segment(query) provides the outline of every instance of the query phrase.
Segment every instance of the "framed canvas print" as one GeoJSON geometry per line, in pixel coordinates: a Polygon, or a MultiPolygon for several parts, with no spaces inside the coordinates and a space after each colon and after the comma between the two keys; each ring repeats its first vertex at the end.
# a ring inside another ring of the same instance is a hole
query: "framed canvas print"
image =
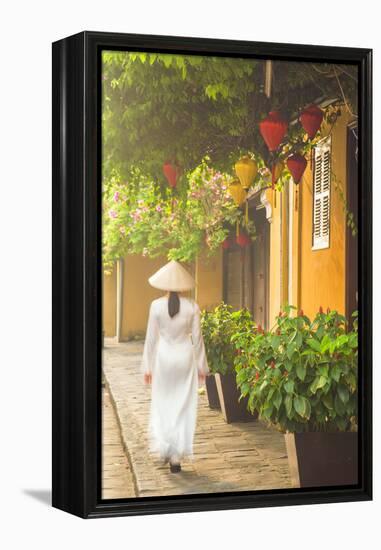
{"type": "Polygon", "coordinates": [[[365,49],[86,32],[53,43],[53,506],[82,517],[92,517],[363,500],[372,499],[371,255],[372,177],[371,138],[371,50],[365,49]]]}

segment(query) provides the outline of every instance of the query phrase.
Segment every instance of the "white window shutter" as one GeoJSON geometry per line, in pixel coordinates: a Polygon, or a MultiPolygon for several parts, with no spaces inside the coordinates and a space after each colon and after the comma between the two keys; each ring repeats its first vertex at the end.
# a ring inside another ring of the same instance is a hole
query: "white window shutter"
{"type": "Polygon", "coordinates": [[[331,138],[329,137],[318,143],[314,148],[314,163],[313,186],[313,228],[312,249],[316,250],[328,248],[330,243],[330,211],[331,171],[331,138]]]}

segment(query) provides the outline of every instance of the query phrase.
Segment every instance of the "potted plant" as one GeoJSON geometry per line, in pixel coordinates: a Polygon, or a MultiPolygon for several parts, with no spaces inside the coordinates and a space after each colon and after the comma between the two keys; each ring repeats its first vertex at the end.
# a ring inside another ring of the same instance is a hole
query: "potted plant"
{"type": "Polygon", "coordinates": [[[295,315],[295,308],[288,306],[277,316],[275,325],[269,332],[257,327],[254,332],[247,330],[233,336],[234,344],[239,353],[235,358],[236,377],[242,396],[247,397],[249,410],[258,412],[260,418],[274,425],[285,434],[291,474],[294,485],[303,487],[352,484],[357,484],[357,355],[358,351],[357,312],[353,314],[353,327],[350,331],[345,317],[334,311],[323,312],[322,307],[312,321],[300,311],[295,315]]]}
{"type": "Polygon", "coordinates": [[[230,340],[237,331],[243,331],[244,327],[253,325],[250,313],[245,309],[233,311],[232,307],[222,302],[212,311],[203,311],[201,321],[202,331],[211,375],[206,378],[206,386],[210,408],[221,408],[223,416],[228,423],[236,421],[249,421],[254,419],[248,410],[245,400],[241,401],[241,396],[236,384],[234,367],[235,347],[230,340]]]}

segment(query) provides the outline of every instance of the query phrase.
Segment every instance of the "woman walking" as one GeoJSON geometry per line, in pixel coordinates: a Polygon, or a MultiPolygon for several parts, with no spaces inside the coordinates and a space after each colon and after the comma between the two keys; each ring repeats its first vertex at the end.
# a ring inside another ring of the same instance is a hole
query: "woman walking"
{"type": "Polygon", "coordinates": [[[152,383],[149,429],[150,439],[150,451],[158,453],[165,463],[169,462],[171,472],[181,472],[181,459],[186,456],[192,456],[193,439],[196,425],[198,389],[198,379],[201,383],[209,372],[200,325],[200,311],[198,305],[192,300],[178,294],[194,288],[195,282],[192,276],[176,261],[171,261],[149,278],[150,285],[166,292],[166,295],[151,302],[143,355],[142,368],[145,383],[152,383]]]}

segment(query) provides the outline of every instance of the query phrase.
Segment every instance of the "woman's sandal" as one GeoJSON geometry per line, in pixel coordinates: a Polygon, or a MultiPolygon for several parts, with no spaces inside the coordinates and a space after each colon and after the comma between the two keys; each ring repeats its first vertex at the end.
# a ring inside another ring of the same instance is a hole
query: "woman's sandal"
{"type": "Polygon", "coordinates": [[[173,473],[177,473],[181,472],[181,465],[180,463],[176,463],[174,464],[170,463],[170,472],[173,473]]]}

